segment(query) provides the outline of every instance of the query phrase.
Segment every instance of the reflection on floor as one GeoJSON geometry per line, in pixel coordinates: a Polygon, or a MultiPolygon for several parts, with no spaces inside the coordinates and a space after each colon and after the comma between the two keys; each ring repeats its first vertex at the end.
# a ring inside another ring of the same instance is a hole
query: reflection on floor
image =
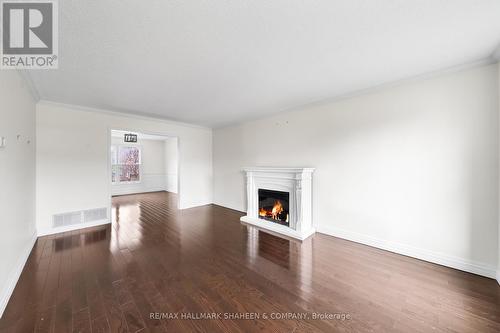
{"type": "Polygon", "coordinates": [[[11,332],[163,332],[257,332],[328,332],[343,331],[366,332],[473,332],[500,332],[500,290],[495,281],[324,235],[317,234],[303,243],[278,238],[239,223],[240,212],[216,206],[207,206],[180,211],[176,209],[176,196],[165,192],[113,197],[112,225],[104,226],[39,238],[0,323],[0,331],[11,332]],[[221,318],[195,320],[191,316],[213,313],[221,318]],[[150,318],[151,313],[164,313],[165,318],[158,320],[150,318]],[[313,313],[322,314],[320,318],[313,317],[313,313]]]}
{"type": "Polygon", "coordinates": [[[76,247],[85,246],[95,242],[104,241],[107,239],[107,233],[105,229],[91,231],[87,232],[83,232],[76,234],[72,234],[65,236],[63,233],[61,236],[54,238],[53,243],[55,252],[64,251],[76,247]]]}

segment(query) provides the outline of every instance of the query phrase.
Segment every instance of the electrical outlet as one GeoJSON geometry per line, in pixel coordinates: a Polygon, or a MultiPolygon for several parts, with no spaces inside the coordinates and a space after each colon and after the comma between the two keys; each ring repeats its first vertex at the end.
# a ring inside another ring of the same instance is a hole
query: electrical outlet
{"type": "Polygon", "coordinates": [[[6,145],[6,138],[4,137],[0,137],[0,148],[4,148],[6,145]]]}

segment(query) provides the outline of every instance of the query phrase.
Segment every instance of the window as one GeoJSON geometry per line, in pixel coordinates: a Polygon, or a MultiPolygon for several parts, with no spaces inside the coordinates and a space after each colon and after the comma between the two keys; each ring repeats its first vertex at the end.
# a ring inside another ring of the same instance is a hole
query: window
{"type": "Polygon", "coordinates": [[[140,181],[141,153],[140,147],[136,146],[129,146],[113,145],[111,148],[112,181],[115,185],[121,183],[138,182],[140,181]]]}

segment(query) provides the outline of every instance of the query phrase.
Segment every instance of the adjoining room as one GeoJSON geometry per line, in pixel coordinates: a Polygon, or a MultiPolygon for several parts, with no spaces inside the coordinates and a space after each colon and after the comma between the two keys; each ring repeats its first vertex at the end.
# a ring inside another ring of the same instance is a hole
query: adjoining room
{"type": "Polygon", "coordinates": [[[178,190],[178,139],[175,137],[170,137],[162,135],[141,133],[119,130],[111,130],[111,146],[110,148],[112,196],[160,191],[166,191],[177,194],[178,190]]]}

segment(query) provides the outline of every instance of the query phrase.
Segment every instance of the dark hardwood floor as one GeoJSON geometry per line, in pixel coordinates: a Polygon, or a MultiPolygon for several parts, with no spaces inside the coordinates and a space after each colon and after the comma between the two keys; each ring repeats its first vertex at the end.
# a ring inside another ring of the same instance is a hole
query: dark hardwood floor
{"type": "Polygon", "coordinates": [[[11,332],[271,332],[500,332],[500,289],[496,281],[317,233],[302,244],[275,237],[239,224],[239,212],[216,206],[207,206],[180,211],[176,210],[176,196],[165,192],[115,197],[113,201],[113,224],[39,238],[33,250],[0,323],[0,332],[11,332]],[[179,315],[178,319],[150,319],[151,312],[166,316],[179,315]],[[185,318],[204,315],[222,316],[220,319],[185,318]],[[313,314],[330,315],[334,318],[312,318],[313,314]]]}

